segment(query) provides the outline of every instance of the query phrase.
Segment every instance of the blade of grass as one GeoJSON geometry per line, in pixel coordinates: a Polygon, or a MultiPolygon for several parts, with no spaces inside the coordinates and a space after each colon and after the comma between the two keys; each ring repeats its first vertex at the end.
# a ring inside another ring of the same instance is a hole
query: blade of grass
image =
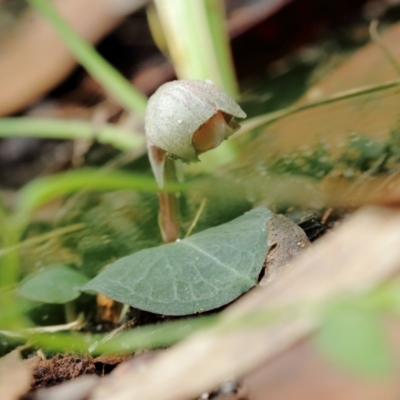
{"type": "Polygon", "coordinates": [[[124,332],[108,341],[102,342],[107,335],[94,335],[80,334],[76,332],[72,334],[66,333],[56,333],[52,334],[36,333],[33,334],[28,331],[22,331],[18,332],[22,336],[28,338],[35,344],[48,350],[61,351],[76,351],[86,353],[90,348],[94,354],[101,354],[105,352],[120,353],[134,352],[138,350],[169,346],[186,337],[196,331],[208,328],[218,323],[220,317],[216,314],[211,316],[190,318],[177,321],[166,322],[160,324],[138,327],[132,330],[124,332]]]}
{"type": "Polygon", "coordinates": [[[232,332],[258,328],[275,321],[280,318],[281,313],[272,313],[262,309],[232,318],[226,319],[222,314],[216,314],[201,316],[194,316],[178,320],[135,327],[116,335],[109,339],[110,334],[92,334],[75,332],[56,332],[46,333],[46,327],[31,328],[0,332],[8,336],[29,339],[34,345],[50,351],[73,351],[85,353],[99,354],[110,353],[116,354],[131,353],[141,350],[152,349],[169,346],[193,334],[203,330],[212,329],[222,335],[232,332]]]}
{"type": "MultiPolygon", "coordinates": [[[[20,191],[17,205],[16,214],[27,216],[44,203],[74,192],[82,189],[91,190],[110,190],[133,189],[148,192],[158,192],[158,187],[153,178],[120,171],[104,171],[100,174],[98,170],[92,169],[79,169],[44,177],[33,181],[29,183],[20,191]]],[[[183,184],[170,184],[165,189],[170,191],[183,190],[183,184]]]]}
{"type": "Polygon", "coordinates": [[[136,149],[145,144],[145,136],[136,132],[132,132],[111,124],[105,124],[97,128],[89,122],[74,120],[48,119],[41,119],[29,117],[18,117],[16,118],[4,118],[0,119],[0,137],[35,137],[55,139],[94,139],[102,143],[111,144],[116,148],[125,151],[136,149]]]}
{"type": "Polygon", "coordinates": [[[79,62],[108,92],[128,110],[144,117],[147,101],[146,97],[132,86],[123,76],[98,54],[94,47],[81,38],[78,34],[76,34],[48,0],[28,0],[29,4],[47,19],[60,36],[79,62]]]}
{"type": "Polygon", "coordinates": [[[395,87],[400,86],[400,80],[394,80],[375,85],[366,86],[337,93],[331,96],[314,101],[298,105],[293,106],[249,119],[241,123],[241,129],[231,137],[233,138],[240,136],[250,131],[277,121],[290,115],[309,109],[352,98],[390,89],[395,87]]]}
{"type": "Polygon", "coordinates": [[[160,325],[154,325],[139,327],[130,331],[126,331],[106,342],[99,345],[95,350],[96,353],[113,352],[121,353],[135,351],[142,349],[162,347],[171,345],[199,330],[214,326],[221,320],[219,315],[194,317],[182,320],[167,322],[160,325]]]}
{"type": "Polygon", "coordinates": [[[116,335],[107,341],[109,334],[95,334],[90,336],[76,332],[72,333],[56,333],[52,334],[34,333],[34,329],[27,329],[17,332],[20,336],[31,339],[34,344],[53,351],[70,351],[89,352],[96,354],[112,353],[116,354],[131,353],[139,350],[152,349],[169,346],[193,334],[203,330],[211,329],[215,332],[222,335],[237,331],[244,331],[265,326],[278,320],[287,320],[294,316],[293,312],[299,313],[300,308],[290,312],[285,308],[273,311],[264,309],[241,314],[233,318],[225,318],[223,314],[215,314],[203,316],[195,316],[178,320],[136,327],[116,335]]]}

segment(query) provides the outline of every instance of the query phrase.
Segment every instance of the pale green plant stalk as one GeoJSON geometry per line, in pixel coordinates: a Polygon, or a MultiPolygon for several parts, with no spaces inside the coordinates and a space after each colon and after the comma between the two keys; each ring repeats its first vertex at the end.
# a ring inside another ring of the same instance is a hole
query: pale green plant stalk
{"type": "Polygon", "coordinates": [[[228,35],[226,26],[224,5],[222,0],[155,0],[158,14],[168,45],[169,54],[174,65],[178,78],[183,79],[210,79],[233,97],[238,97],[238,88],[231,56],[228,35]]]}

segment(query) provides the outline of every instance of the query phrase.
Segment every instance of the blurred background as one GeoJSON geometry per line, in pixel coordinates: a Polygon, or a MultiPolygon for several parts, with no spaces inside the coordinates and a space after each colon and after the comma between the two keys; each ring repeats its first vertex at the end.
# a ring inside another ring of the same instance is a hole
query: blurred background
{"type": "MultiPolygon", "coordinates": [[[[237,100],[248,116],[239,132],[217,149],[201,156],[201,163],[184,167],[191,187],[180,196],[182,231],[188,232],[200,209],[201,218],[195,223],[195,232],[229,221],[257,205],[269,206],[273,211],[291,213],[295,223],[307,222],[309,239],[315,240],[359,206],[371,202],[399,204],[400,148],[399,76],[400,72],[400,0],[139,0],[0,0],[0,185],[1,191],[0,220],[6,228],[0,234],[0,242],[5,249],[0,259],[8,268],[0,268],[0,285],[19,285],[19,279],[39,270],[61,264],[92,278],[108,264],[129,254],[161,243],[157,222],[158,205],[153,185],[148,191],[98,189],[85,192],[88,180],[69,192],[40,178],[71,170],[78,172],[63,181],[70,184],[84,167],[93,167],[96,173],[117,170],[152,178],[144,139],[144,115],[148,97],[162,84],[174,79],[210,79],[237,100]],[[126,79],[130,93],[115,73],[93,50],[90,44],[126,79]],[[14,231],[14,225],[21,215],[26,219],[14,231]],[[52,4],[68,25],[51,11],[52,4]],[[102,67],[105,74],[99,75],[95,65],[102,67]]],[[[313,398],[308,390],[312,386],[319,397],[337,399],[335,389],[345,387],[349,399],[385,398],[380,390],[398,391],[398,381],[389,376],[387,385],[355,378],[324,361],[308,342],[303,342],[271,366],[266,364],[247,378],[257,398],[294,399],[301,389],[304,398],[313,398]]],[[[68,318],[59,304],[42,304],[26,310],[30,324],[43,325],[64,323],[68,318]]],[[[78,301],[77,308],[85,311],[92,328],[102,319],[95,312],[100,306],[94,298],[87,299],[84,294],[78,301]]],[[[12,326],[26,317],[18,308],[15,319],[0,321],[12,326]]],[[[106,331],[116,321],[108,320],[98,329],[106,331]]],[[[158,316],[143,317],[145,323],[158,321],[158,316]]],[[[239,399],[238,394],[229,398],[220,393],[219,399],[239,399]]],[[[2,352],[7,353],[10,345],[6,339],[2,352]]]]}
{"type": "MultiPolygon", "coordinates": [[[[211,7],[219,8],[220,30],[229,37],[230,51],[227,62],[220,69],[220,74],[228,77],[227,87],[240,100],[249,117],[267,113],[289,105],[305,93],[310,86],[341,63],[355,50],[370,41],[368,29],[371,20],[379,19],[382,30],[396,21],[400,12],[399,2],[392,0],[317,1],[313,0],[227,0],[210,2],[211,7]]],[[[78,66],[66,47],[52,28],[45,28],[42,20],[34,13],[29,11],[26,2],[21,0],[1,0],[0,5],[0,88],[0,116],[31,116],[47,118],[79,119],[101,123],[110,122],[132,127],[142,132],[141,119],[127,114],[84,69],[78,66]]],[[[59,0],[53,2],[75,30],[89,41],[95,44],[99,52],[111,63],[144,95],[149,96],[164,82],[181,77],[220,79],[207,71],[185,70],[173,50],[175,37],[165,27],[169,18],[166,12],[161,22],[153,3],[142,0],[97,1],[89,0],[59,0]]],[[[3,188],[17,188],[36,176],[64,169],[81,162],[79,153],[94,163],[100,164],[111,157],[112,149],[98,149],[96,144],[84,146],[77,150],[72,143],[32,138],[2,138],[0,144],[0,183],[3,188]]],[[[196,27],[202,17],[194,7],[173,18],[181,18],[179,25],[196,27]]],[[[195,63],[205,65],[212,64],[212,54],[207,54],[194,38],[189,46],[196,54],[195,63]]]]}

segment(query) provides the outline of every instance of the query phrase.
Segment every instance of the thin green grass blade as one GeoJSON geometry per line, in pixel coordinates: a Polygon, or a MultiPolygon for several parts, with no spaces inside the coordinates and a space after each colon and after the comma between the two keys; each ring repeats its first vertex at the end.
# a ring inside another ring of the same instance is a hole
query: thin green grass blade
{"type": "Polygon", "coordinates": [[[50,2],[46,0],[28,0],[29,4],[47,19],[60,36],[79,62],[108,92],[128,110],[138,114],[144,116],[147,103],[146,97],[132,86],[123,76],[98,54],[94,47],[92,46],[75,33],[50,2]]]}
{"type": "Polygon", "coordinates": [[[142,326],[123,333],[107,341],[107,335],[91,335],[76,333],[57,333],[51,334],[22,332],[22,335],[29,338],[35,344],[47,350],[60,351],[75,351],[85,353],[89,351],[94,354],[103,354],[104,352],[116,354],[121,353],[131,353],[139,350],[146,349],[169,346],[181,340],[196,331],[214,326],[218,323],[220,317],[216,315],[192,318],[177,321],[165,322],[162,324],[142,326]]]}
{"type": "Polygon", "coordinates": [[[0,119],[0,137],[29,137],[72,140],[77,139],[91,139],[96,140],[101,143],[110,144],[116,148],[125,151],[136,149],[145,144],[145,139],[144,135],[139,133],[130,131],[111,124],[105,124],[96,128],[92,123],[83,121],[73,120],[49,119],[43,119],[28,117],[19,117],[17,118],[4,118],[0,119]]]}
{"type": "MultiPolygon", "coordinates": [[[[79,169],[44,177],[33,181],[20,190],[19,195],[16,214],[25,216],[29,215],[44,203],[80,190],[101,190],[99,191],[130,189],[149,192],[158,192],[158,187],[153,178],[120,171],[104,171],[100,172],[94,169],[79,169]]],[[[166,186],[166,190],[174,191],[183,189],[183,185],[179,184],[166,186]]]]}

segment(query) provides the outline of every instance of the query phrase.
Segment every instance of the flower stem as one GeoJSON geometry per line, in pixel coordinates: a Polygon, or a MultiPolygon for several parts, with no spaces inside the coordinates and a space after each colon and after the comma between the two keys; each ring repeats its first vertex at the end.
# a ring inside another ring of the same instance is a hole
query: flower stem
{"type": "MultiPolygon", "coordinates": [[[[163,241],[166,243],[175,242],[179,237],[179,233],[180,229],[179,224],[179,203],[177,193],[169,193],[161,189],[158,194],[159,204],[159,218],[158,216],[159,225],[163,241]]],[[[175,163],[175,161],[167,157],[165,160],[164,171],[164,182],[169,183],[176,182],[177,178],[177,173],[175,163]]]]}

